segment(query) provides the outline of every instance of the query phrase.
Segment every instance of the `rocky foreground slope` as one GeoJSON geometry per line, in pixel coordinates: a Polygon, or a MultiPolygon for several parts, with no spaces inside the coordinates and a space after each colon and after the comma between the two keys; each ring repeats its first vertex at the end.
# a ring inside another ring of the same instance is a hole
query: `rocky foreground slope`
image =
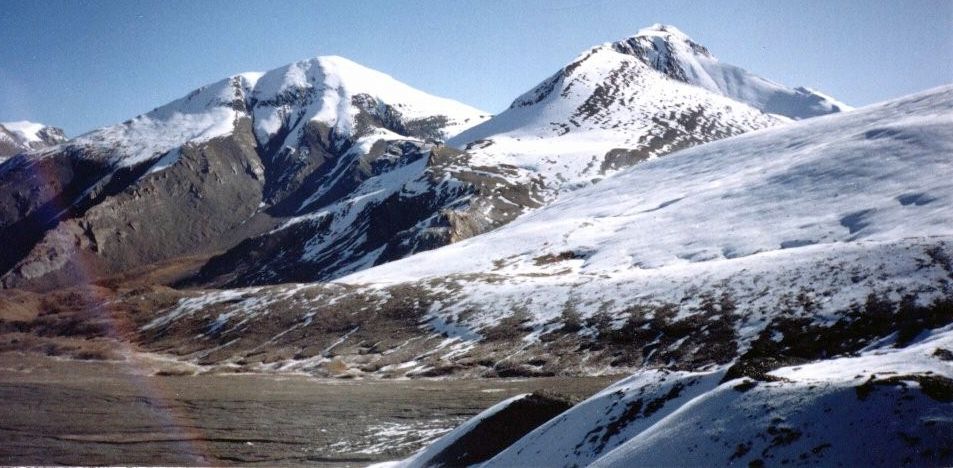
{"type": "Polygon", "coordinates": [[[917,337],[917,342],[899,347],[893,339],[877,343],[855,356],[835,358],[794,366],[782,366],[750,377],[737,371],[739,365],[696,371],[645,370],[618,382],[489,454],[476,449],[475,436],[497,432],[538,412],[528,404],[540,398],[530,394],[504,401],[475,417],[405,461],[375,465],[382,467],[449,466],[588,466],[599,467],[660,466],[770,466],[774,465],[813,466],[945,466],[953,462],[953,345],[953,330],[948,326],[917,337]]]}

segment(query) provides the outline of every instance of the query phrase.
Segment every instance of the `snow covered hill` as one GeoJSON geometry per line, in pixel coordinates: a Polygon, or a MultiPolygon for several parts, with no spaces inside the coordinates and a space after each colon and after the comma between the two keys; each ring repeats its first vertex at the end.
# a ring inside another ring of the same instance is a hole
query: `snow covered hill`
{"type": "Polygon", "coordinates": [[[839,115],[826,116],[707,144],[633,167],[594,186],[578,190],[493,232],[349,275],[335,283],[254,288],[205,293],[187,299],[155,319],[145,330],[149,342],[189,359],[256,370],[296,370],[321,374],[414,376],[456,374],[504,376],[618,372],[662,365],[691,372],[710,365],[726,365],[751,352],[784,362],[810,360],[854,352],[892,335],[901,343],[953,321],[953,217],[947,207],[953,199],[949,159],[953,151],[953,85],[839,115]],[[213,355],[196,354],[195,348],[216,350],[213,355]],[[196,340],[194,330],[212,330],[196,340]]]}
{"type": "Polygon", "coordinates": [[[484,164],[503,161],[549,181],[548,186],[577,186],[642,160],[692,145],[776,124],[783,121],[849,110],[848,106],[800,88],[790,89],[731,65],[721,63],[702,46],[674,27],[655,24],[624,40],[595,47],[585,52],[555,74],[515,100],[504,112],[450,140],[451,144],[474,153],[474,161],[484,164]]]}
{"type": "Polygon", "coordinates": [[[67,139],[61,129],[27,121],[16,121],[14,122],[0,122],[0,163],[10,157],[19,153],[64,143],[67,139]]]}

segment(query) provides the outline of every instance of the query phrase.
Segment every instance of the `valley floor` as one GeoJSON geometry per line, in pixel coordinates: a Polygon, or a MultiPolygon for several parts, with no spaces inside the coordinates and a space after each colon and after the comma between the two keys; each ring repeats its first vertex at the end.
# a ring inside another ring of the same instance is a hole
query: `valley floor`
{"type": "Polygon", "coordinates": [[[498,401],[517,394],[545,390],[580,399],[588,397],[620,377],[451,380],[330,380],[298,376],[205,374],[178,376],[176,365],[148,355],[136,356],[126,361],[80,361],[33,354],[0,353],[0,465],[49,464],[86,465],[116,464],[183,465],[365,465],[371,461],[403,458],[498,401]]]}

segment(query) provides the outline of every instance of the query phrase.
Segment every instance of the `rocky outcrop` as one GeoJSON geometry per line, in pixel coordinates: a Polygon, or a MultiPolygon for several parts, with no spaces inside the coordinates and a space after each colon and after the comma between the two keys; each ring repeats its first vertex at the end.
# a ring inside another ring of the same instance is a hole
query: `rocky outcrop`
{"type": "Polygon", "coordinates": [[[538,206],[542,203],[539,184],[517,184],[512,179],[513,171],[504,167],[469,167],[467,154],[448,147],[406,140],[389,142],[378,140],[366,154],[351,154],[348,162],[337,162],[333,171],[301,192],[311,195],[300,204],[310,213],[292,218],[276,229],[248,239],[221,255],[212,258],[196,277],[182,283],[190,285],[212,285],[230,287],[259,284],[329,280],[350,272],[401,258],[477,235],[508,223],[525,209],[538,206]]]}

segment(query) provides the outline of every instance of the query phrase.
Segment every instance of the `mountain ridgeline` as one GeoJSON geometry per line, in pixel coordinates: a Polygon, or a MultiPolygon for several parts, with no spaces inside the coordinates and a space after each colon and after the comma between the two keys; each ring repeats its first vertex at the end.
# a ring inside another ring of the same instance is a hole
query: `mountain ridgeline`
{"type": "Polygon", "coordinates": [[[718,61],[705,49],[671,26],[655,25],[625,40],[591,49],[494,116],[462,104],[423,93],[388,76],[335,56],[301,61],[268,72],[239,74],[199,89],[178,100],[117,125],[97,130],[65,142],[8,151],[16,154],[0,166],[0,240],[8,247],[0,253],[0,280],[5,287],[40,289],[163,271],[162,281],[191,286],[237,286],[328,280],[480,234],[507,224],[525,211],[551,203],[561,194],[593,183],[621,169],[680,149],[800,118],[843,110],[847,106],[805,89],[790,89],[718,61]]]}

